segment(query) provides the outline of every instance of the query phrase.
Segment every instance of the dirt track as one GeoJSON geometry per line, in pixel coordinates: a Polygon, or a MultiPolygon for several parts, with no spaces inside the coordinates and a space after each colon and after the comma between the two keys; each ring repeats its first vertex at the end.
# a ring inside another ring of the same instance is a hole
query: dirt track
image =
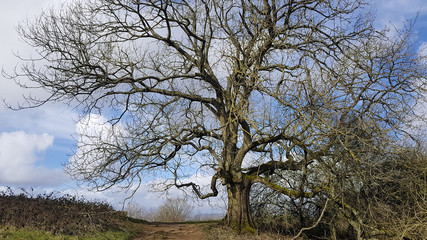
{"type": "Polygon", "coordinates": [[[143,226],[142,233],[134,240],[153,240],[162,239],[167,240],[178,239],[183,240],[181,239],[190,240],[203,240],[203,234],[200,225],[194,224],[174,224],[162,223],[156,224],[151,224],[143,226]]]}

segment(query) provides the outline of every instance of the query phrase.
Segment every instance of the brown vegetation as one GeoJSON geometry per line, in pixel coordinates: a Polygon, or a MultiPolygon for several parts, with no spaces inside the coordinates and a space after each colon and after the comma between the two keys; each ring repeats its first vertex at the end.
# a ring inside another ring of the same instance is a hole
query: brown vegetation
{"type": "Polygon", "coordinates": [[[368,239],[372,238],[379,239],[425,239],[427,222],[427,156],[422,149],[407,149],[396,155],[389,155],[381,159],[372,159],[376,164],[370,164],[362,169],[346,169],[345,175],[330,186],[329,195],[324,194],[312,199],[289,199],[261,187],[253,189],[252,198],[252,208],[259,230],[264,231],[277,232],[283,235],[295,236],[302,229],[301,235],[314,239],[368,239]]]}
{"type": "Polygon", "coordinates": [[[204,230],[205,236],[204,240],[290,240],[291,238],[292,237],[282,235],[282,234],[271,232],[265,232],[257,234],[258,235],[239,234],[234,231],[232,231],[229,227],[225,227],[220,225],[214,224],[209,225],[205,226],[204,230]]]}
{"type": "Polygon", "coordinates": [[[23,190],[21,194],[15,194],[11,188],[4,192],[0,192],[0,225],[4,226],[23,227],[28,227],[52,232],[57,234],[80,235],[90,232],[99,231],[116,230],[120,228],[118,222],[123,221],[126,217],[124,213],[115,211],[109,204],[102,202],[90,202],[84,199],[74,197],[69,195],[65,195],[58,197],[51,193],[40,194],[35,197],[23,190]]]}

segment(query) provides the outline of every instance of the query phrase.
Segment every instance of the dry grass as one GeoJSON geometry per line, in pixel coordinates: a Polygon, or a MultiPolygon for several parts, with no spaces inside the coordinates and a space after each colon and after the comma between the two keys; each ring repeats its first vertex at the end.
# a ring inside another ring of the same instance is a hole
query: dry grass
{"type": "Polygon", "coordinates": [[[253,235],[245,234],[239,235],[229,228],[218,224],[209,224],[204,227],[204,235],[206,240],[288,240],[292,239],[292,237],[280,235],[281,234],[267,233],[261,233],[257,235],[253,235]]]}

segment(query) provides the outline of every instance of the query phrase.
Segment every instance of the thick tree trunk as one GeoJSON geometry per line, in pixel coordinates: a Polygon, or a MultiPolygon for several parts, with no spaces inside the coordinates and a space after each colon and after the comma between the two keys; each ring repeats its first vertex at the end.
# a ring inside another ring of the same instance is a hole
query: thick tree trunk
{"type": "Polygon", "coordinates": [[[250,208],[249,195],[252,182],[248,181],[243,181],[243,183],[231,183],[227,184],[228,200],[228,206],[227,213],[224,219],[225,224],[231,227],[239,233],[256,233],[255,225],[252,218],[250,208]]]}

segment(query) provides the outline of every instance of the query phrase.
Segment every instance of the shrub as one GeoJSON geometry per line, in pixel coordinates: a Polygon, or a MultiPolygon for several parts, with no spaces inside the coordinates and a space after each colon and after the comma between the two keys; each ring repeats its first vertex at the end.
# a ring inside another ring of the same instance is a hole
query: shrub
{"type": "Polygon", "coordinates": [[[186,198],[167,198],[165,202],[160,206],[156,209],[151,209],[141,208],[138,204],[134,203],[129,203],[126,209],[127,215],[132,218],[141,219],[148,221],[155,222],[181,222],[189,219],[191,215],[193,208],[192,206],[186,198]]]}
{"type": "Polygon", "coordinates": [[[69,195],[65,195],[58,197],[53,193],[40,194],[34,197],[24,190],[19,194],[15,194],[11,188],[6,191],[0,192],[0,225],[19,227],[29,227],[60,234],[79,235],[90,232],[119,229],[117,223],[119,219],[124,219],[125,217],[123,213],[115,211],[110,205],[104,202],[91,202],[84,199],[69,195]]]}
{"type": "Polygon", "coordinates": [[[187,220],[190,216],[192,212],[193,207],[189,203],[187,199],[183,198],[168,198],[157,210],[155,215],[155,219],[156,221],[165,222],[179,222],[187,220]]]}

